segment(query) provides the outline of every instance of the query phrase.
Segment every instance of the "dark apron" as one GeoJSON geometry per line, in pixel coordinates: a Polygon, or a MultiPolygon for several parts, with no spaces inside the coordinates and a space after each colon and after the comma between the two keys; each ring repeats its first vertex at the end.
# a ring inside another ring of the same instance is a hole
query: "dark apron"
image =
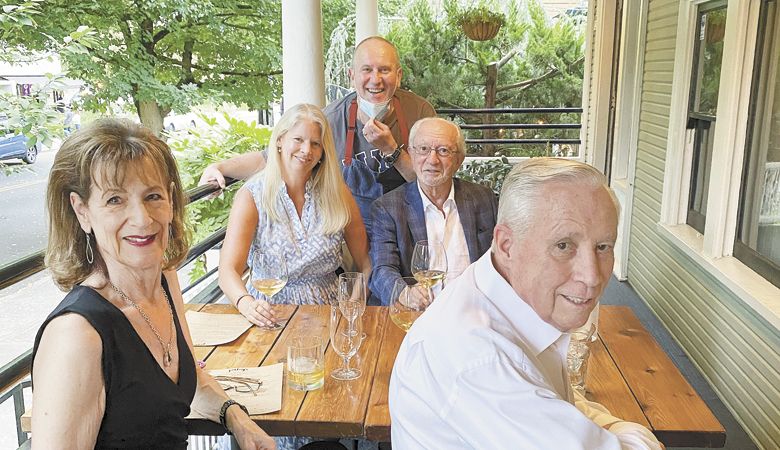
{"type": "MultiPolygon", "coordinates": [[[[367,231],[370,235],[371,226],[370,219],[370,210],[372,202],[384,194],[383,187],[377,178],[382,173],[390,168],[383,160],[381,153],[378,149],[372,149],[370,154],[362,154],[353,156],[353,152],[356,136],[357,101],[353,100],[349,107],[348,125],[345,146],[345,155],[342,164],[342,173],[345,181],[357,203],[367,231]]],[[[397,97],[392,97],[393,105],[400,130],[402,145],[408,145],[408,139],[409,129],[400,106],[400,102],[397,97]]]]}

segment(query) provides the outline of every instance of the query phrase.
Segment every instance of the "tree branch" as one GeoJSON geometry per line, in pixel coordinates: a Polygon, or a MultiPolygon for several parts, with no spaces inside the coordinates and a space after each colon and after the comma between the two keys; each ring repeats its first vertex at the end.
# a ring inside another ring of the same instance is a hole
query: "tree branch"
{"type": "MultiPolygon", "coordinates": [[[[516,89],[525,90],[540,82],[553,77],[561,73],[561,70],[556,67],[549,70],[549,71],[538,77],[507,85],[501,86],[496,89],[496,92],[503,92],[509,90],[516,89]]],[[[567,71],[569,71],[584,61],[584,56],[583,56],[567,66],[567,71]]]]}

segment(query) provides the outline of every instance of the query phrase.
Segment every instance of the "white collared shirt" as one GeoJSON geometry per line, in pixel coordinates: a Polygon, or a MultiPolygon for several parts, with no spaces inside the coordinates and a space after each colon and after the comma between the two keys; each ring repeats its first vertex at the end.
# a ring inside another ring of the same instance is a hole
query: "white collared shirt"
{"type": "Polygon", "coordinates": [[[423,192],[418,183],[418,188],[422,201],[426,226],[428,242],[441,242],[444,246],[447,258],[447,282],[451,281],[468,267],[470,263],[469,251],[464,232],[454,197],[454,181],[447,199],[443,205],[443,211],[438,209],[423,192]]]}
{"type": "Polygon", "coordinates": [[[394,449],[636,449],[660,449],[660,445],[650,431],[640,425],[622,421],[610,415],[604,407],[573,394],[567,380],[564,363],[570,337],[543,321],[496,271],[489,251],[472,265],[455,281],[447,286],[437,299],[414,324],[403,341],[395,361],[389,389],[389,405],[392,423],[392,441],[394,449]]]}

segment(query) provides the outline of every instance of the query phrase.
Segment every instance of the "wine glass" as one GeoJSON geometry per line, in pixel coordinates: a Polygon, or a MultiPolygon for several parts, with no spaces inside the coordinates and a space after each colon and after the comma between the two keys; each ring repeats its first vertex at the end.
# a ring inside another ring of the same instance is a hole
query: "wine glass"
{"type": "MultiPolygon", "coordinates": [[[[364,276],[362,272],[345,272],[339,275],[338,282],[339,289],[338,296],[339,305],[346,305],[346,302],[357,302],[357,316],[362,317],[366,307],[366,289],[364,276]]],[[[350,327],[353,337],[356,331],[350,327]]],[[[361,337],[365,339],[365,334],[361,337]]]]}
{"type": "Polygon", "coordinates": [[[447,272],[447,259],[444,247],[441,242],[432,242],[425,240],[416,242],[411,261],[411,270],[413,275],[417,280],[421,284],[428,290],[429,304],[433,299],[433,292],[432,288],[444,279],[447,272]]]}
{"type": "MultiPolygon", "coordinates": [[[[251,275],[251,283],[253,287],[265,297],[267,302],[272,306],[272,299],[274,295],[284,288],[287,282],[288,276],[285,258],[282,253],[262,252],[256,252],[253,256],[251,275]]],[[[284,322],[278,322],[264,328],[269,329],[279,329],[284,326],[284,322]]]]}
{"type": "Polygon", "coordinates": [[[390,315],[391,320],[401,329],[408,331],[414,322],[425,310],[429,304],[428,289],[414,277],[403,277],[396,280],[393,286],[391,294],[390,315]]]}
{"type": "Polygon", "coordinates": [[[361,376],[361,371],[357,368],[349,368],[349,360],[356,354],[360,347],[362,342],[362,320],[357,320],[359,309],[357,302],[347,300],[344,304],[332,305],[330,313],[330,332],[331,346],[338,356],[342,358],[343,365],[335,370],[330,374],[334,379],[341,380],[354,380],[361,376]]]}

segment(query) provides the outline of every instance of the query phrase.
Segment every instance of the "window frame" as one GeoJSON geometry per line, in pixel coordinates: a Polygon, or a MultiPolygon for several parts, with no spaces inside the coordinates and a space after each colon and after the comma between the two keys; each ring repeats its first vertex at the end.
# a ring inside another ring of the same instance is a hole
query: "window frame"
{"type": "MultiPolygon", "coordinates": [[[[735,257],[774,285],[780,288],[780,266],[743,242],[740,236],[742,232],[744,212],[743,204],[748,193],[747,184],[750,177],[750,166],[753,148],[753,141],[756,137],[754,134],[755,126],[747,128],[742,176],[738,206],[736,228],[733,253],[735,257]]],[[[771,54],[780,50],[780,2],[776,0],[762,0],[760,8],[757,29],[767,33],[766,27],[769,23],[773,27],[770,31],[775,35],[771,38],[771,48],[765,49],[766,40],[757,38],[754,48],[754,53],[759,60],[754,60],[752,75],[752,81],[758,80],[761,75],[760,59],[767,52],[771,54]],[[775,3],[774,17],[769,17],[770,12],[763,13],[770,3],[775,3]]],[[[759,101],[757,101],[761,88],[760,84],[767,80],[761,80],[757,83],[752,83],[750,89],[749,120],[755,125],[756,115],[759,101]]],[[[768,110],[764,108],[763,113],[771,113],[771,104],[768,110]]],[[[774,95],[780,95],[780,91],[776,91],[774,95]]],[[[780,66],[774,70],[780,72],[780,66]]],[[[777,60],[777,54],[772,56],[777,60]]],[[[775,73],[774,78],[780,77],[775,73]]]]}
{"type": "Polygon", "coordinates": [[[733,256],[744,158],[756,37],[760,7],[763,0],[728,0],[723,60],[729,62],[721,67],[718,103],[731,106],[718,108],[715,125],[715,132],[707,207],[707,220],[702,234],[686,224],[690,185],[692,150],[692,134],[686,131],[695,33],[698,7],[712,0],[680,0],[679,9],[662,200],[658,229],[661,235],[690,258],[706,272],[725,285],[762,316],[780,330],[780,289],[733,256]]]}

